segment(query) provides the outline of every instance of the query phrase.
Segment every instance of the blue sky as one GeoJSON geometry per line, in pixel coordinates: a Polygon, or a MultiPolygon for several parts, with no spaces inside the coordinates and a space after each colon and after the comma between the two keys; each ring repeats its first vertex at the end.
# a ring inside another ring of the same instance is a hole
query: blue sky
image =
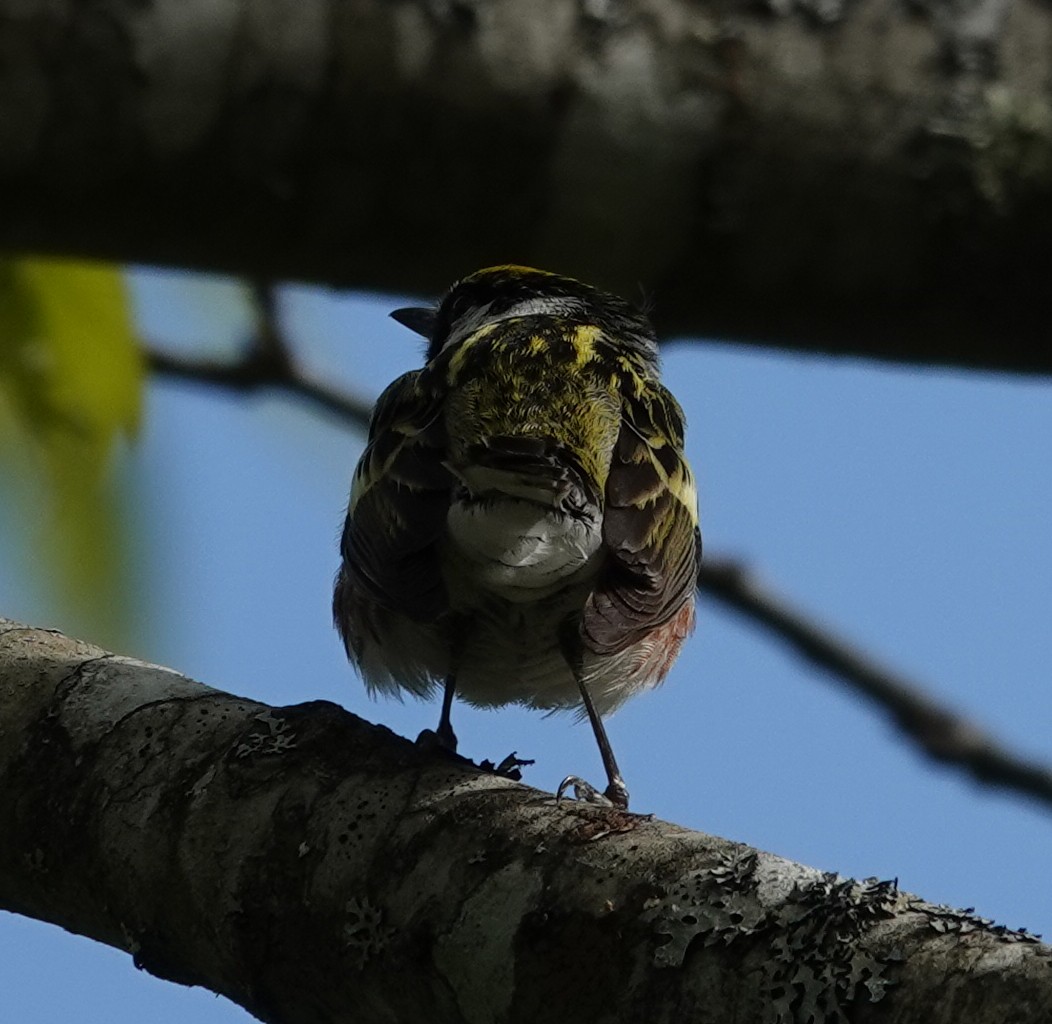
{"type": "MultiPolygon", "coordinates": [[[[724,345],[679,342],[666,349],[665,376],[688,413],[688,450],[699,480],[706,551],[742,558],[783,594],[1034,758],[1052,762],[1052,529],[1052,408],[1046,383],[990,374],[898,368],[861,361],[802,357],[724,345]]],[[[910,891],[1052,936],[1052,888],[1048,883],[1052,810],[977,785],[916,755],[883,718],[743,620],[702,599],[696,633],[663,688],[638,698],[608,721],[611,737],[637,809],[846,875],[895,877],[910,891]]],[[[279,705],[326,698],[409,736],[437,721],[437,705],[370,701],[346,664],[329,620],[329,593],[346,490],[363,438],[282,396],[246,398],[174,383],[151,383],[142,435],[123,461],[143,603],[131,652],[220,687],[279,705]]],[[[160,982],[136,971],[126,955],[45,925],[0,913],[0,983],[11,1020],[40,1024],[248,1020],[244,1011],[208,993],[160,982]]],[[[294,287],[283,291],[282,311],[302,358],[335,381],[373,393],[421,358],[419,340],[385,316],[407,297],[360,297],[294,287]]],[[[515,708],[485,712],[457,706],[453,722],[467,756],[498,759],[513,749],[538,761],[524,781],[548,790],[570,771],[601,782],[602,770],[588,726],[515,708]]],[[[228,348],[249,321],[232,282],[140,270],[133,281],[142,330],[153,341],[214,354],[228,348]]],[[[79,633],[81,625],[51,603],[26,553],[30,526],[0,513],[0,615],[79,633]]]]}

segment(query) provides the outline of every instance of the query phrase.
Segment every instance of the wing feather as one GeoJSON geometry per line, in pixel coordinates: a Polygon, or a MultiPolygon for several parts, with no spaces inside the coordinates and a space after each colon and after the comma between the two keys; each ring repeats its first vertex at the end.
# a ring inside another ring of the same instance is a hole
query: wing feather
{"type": "Polygon", "coordinates": [[[445,522],[453,479],[443,463],[445,444],[439,401],[426,385],[422,371],[412,371],[395,380],[382,394],[373,413],[367,446],[357,466],[341,543],[342,564],[334,604],[338,624],[361,599],[397,610],[419,621],[430,621],[446,609],[447,599],[436,546],[445,522]]]}
{"type": "Polygon", "coordinates": [[[684,416],[674,397],[659,383],[623,399],[623,418],[606,485],[603,534],[608,560],[583,613],[581,629],[586,646],[599,655],[623,651],[677,617],[694,598],[701,549],[695,481],[684,455],[684,416]]]}

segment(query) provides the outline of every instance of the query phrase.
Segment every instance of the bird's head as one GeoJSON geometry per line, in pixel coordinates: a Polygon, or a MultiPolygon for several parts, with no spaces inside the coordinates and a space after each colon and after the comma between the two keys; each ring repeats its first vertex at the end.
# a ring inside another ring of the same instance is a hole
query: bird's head
{"type": "Polygon", "coordinates": [[[525,266],[500,265],[479,270],[455,283],[436,307],[413,307],[392,311],[391,317],[428,340],[428,362],[450,346],[455,346],[484,326],[517,317],[555,317],[576,325],[596,325],[649,358],[656,358],[657,344],[653,328],[645,313],[625,300],[572,278],[525,266]]]}

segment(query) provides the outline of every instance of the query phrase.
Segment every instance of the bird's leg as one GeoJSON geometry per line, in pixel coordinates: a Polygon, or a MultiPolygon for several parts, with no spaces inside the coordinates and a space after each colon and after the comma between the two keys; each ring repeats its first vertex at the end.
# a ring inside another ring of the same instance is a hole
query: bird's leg
{"type": "Polygon", "coordinates": [[[606,790],[602,795],[591,785],[579,777],[571,775],[562,780],[556,792],[556,800],[561,799],[565,791],[572,786],[576,797],[589,802],[602,802],[604,798],[619,809],[626,810],[629,802],[629,794],[622,777],[600,716],[584,681],[583,662],[579,618],[569,617],[563,622],[560,632],[561,647],[580,693],[582,701],[598,745],[608,783],[606,790]]]}
{"type": "Polygon", "coordinates": [[[457,752],[457,738],[451,726],[451,711],[456,689],[455,673],[450,672],[445,681],[444,694],[439,724],[436,733],[439,745],[450,752],[457,752]]]}
{"type": "MultiPolygon", "coordinates": [[[[451,753],[456,753],[458,740],[451,726],[451,710],[456,691],[455,674],[451,672],[446,679],[440,720],[437,730],[432,734],[439,747],[451,753]]],[[[512,752],[496,766],[490,761],[482,761],[479,767],[492,771],[496,774],[511,778],[516,781],[521,780],[521,767],[532,765],[534,760],[517,758],[516,752],[512,752]]]]}
{"type": "MultiPolygon", "coordinates": [[[[620,772],[604,726],[585,684],[579,673],[575,672],[575,676],[585,709],[594,733],[608,781],[608,785],[603,795],[616,807],[623,810],[628,808],[629,794],[620,772]]],[[[565,789],[572,785],[575,789],[575,793],[587,800],[592,799],[597,795],[594,787],[575,776],[568,776],[559,786],[556,796],[560,798],[565,789]]]]}
{"type": "Polygon", "coordinates": [[[418,736],[417,743],[435,747],[453,754],[457,752],[458,741],[451,724],[451,711],[456,691],[457,666],[463,646],[465,626],[462,617],[452,617],[448,622],[449,634],[451,639],[449,653],[448,671],[445,679],[442,706],[438,727],[435,731],[425,730],[418,736]]]}
{"type": "Polygon", "coordinates": [[[417,745],[430,750],[437,749],[450,754],[456,754],[458,741],[451,725],[451,710],[455,695],[456,687],[456,673],[452,671],[446,676],[441,714],[437,730],[424,729],[418,736],[416,740],[417,745]]]}

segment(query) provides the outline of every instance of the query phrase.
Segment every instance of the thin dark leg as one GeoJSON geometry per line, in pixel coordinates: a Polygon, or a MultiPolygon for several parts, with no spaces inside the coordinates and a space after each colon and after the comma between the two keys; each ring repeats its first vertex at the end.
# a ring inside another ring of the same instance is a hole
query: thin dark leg
{"type": "Polygon", "coordinates": [[[454,753],[457,749],[457,738],[451,726],[451,710],[455,695],[456,687],[455,675],[451,673],[446,679],[440,720],[436,733],[440,746],[454,753]]]}
{"type": "Polygon", "coordinates": [[[629,801],[629,794],[620,772],[604,726],[583,680],[575,674],[582,700],[594,733],[608,781],[608,786],[604,794],[614,805],[622,809],[627,809],[629,801]]]}

